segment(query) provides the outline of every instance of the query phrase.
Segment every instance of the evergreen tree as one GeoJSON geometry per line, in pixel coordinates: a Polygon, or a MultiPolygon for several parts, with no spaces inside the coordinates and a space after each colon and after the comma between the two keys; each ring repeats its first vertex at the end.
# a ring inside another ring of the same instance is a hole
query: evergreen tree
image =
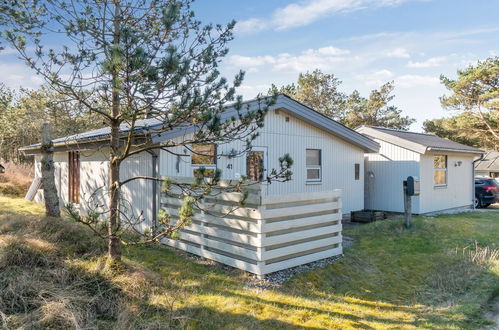
{"type": "MultiPolygon", "coordinates": [[[[175,147],[200,143],[224,143],[240,140],[248,149],[257,135],[255,131],[262,127],[265,113],[276,98],[270,97],[258,100],[258,109],[245,109],[241,97],[236,97],[235,88],[240,86],[244,76],[243,72],[238,73],[231,82],[221,76],[218,69],[220,62],[228,52],[227,44],[233,37],[234,20],[226,25],[205,25],[196,19],[191,7],[192,0],[132,0],[128,1],[110,0],[95,1],[26,0],[18,2],[8,2],[1,14],[4,23],[4,36],[7,41],[37,74],[43,77],[53,90],[85,108],[87,112],[97,114],[110,129],[109,148],[109,200],[106,232],[99,231],[97,217],[82,218],[73,213],[74,217],[82,221],[109,241],[108,253],[110,260],[120,260],[123,230],[126,226],[120,210],[120,188],[125,182],[120,180],[120,164],[129,157],[142,152],[161,148],[173,153],[175,147]],[[137,137],[137,121],[146,116],[158,119],[162,124],[160,128],[141,127],[141,132],[148,136],[167,132],[182,124],[198,128],[193,138],[178,142],[171,141],[167,146],[144,144],[137,137]],[[63,46],[52,48],[46,48],[48,34],[63,46]],[[224,117],[229,101],[238,112],[229,118],[224,117]],[[124,135],[120,129],[123,123],[130,128],[124,135]]],[[[190,197],[184,199],[184,210],[192,209],[193,199],[210,193],[220,178],[220,171],[215,171],[211,180],[199,179],[190,189],[190,197]]],[[[174,226],[164,219],[156,232],[147,233],[144,241],[157,240],[188,223],[191,212],[186,210],[174,226]]],[[[282,158],[281,167],[270,179],[289,178],[287,167],[292,164],[290,158],[282,158]]],[[[227,188],[240,189],[240,185],[227,188]]],[[[141,177],[136,179],[155,179],[141,177]]]]}

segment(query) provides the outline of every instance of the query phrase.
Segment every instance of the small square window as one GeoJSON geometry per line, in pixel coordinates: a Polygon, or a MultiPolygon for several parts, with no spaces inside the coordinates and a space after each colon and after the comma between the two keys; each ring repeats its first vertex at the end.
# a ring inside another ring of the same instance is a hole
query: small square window
{"type": "Polygon", "coordinates": [[[322,171],[321,167],[322,163],[321,154],[321,149],[306,149],[306,170],[307,182],[320,182],[322,178],[322,171]]]}

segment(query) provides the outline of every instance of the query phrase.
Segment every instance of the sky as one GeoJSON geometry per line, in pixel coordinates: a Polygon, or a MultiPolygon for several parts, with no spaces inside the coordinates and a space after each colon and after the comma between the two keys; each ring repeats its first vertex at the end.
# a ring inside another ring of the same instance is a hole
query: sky
{"type": "MultiPolygon", "coordinates": [[[[266,92],[272,83],[279,86],[297,81],[298,73],[320,69],[326,73],[332,73],[342,81],[340,90],[347,93],[357,90],[366,97],[371,90],[389,81],[395,81],[395,98],[391,103],[402,109],[403,114],[418,119],[410,130],[421,131],[423,120],[452,115],[449,111],[441,108],[439,98],[447,92],[438,79],[441,73],[451,78],[456,76],[456,70],[491,56],[499,56],[499,1],[495,0],[260,0],[198,0],[192,5],[198,18],[207,23],[226,23],[233,19],[237,21],[234,40],[228,44],[230,51],[220,67],[223,75],[230,78],[241,69],[246,72],[245,81],[238,91],[246,98],[253,98],[260,92],[266,92]]],[[[0,81],[13,88],[36,88],[43,81],[35,75],[8,48],[0,53],[0,81]]]]}

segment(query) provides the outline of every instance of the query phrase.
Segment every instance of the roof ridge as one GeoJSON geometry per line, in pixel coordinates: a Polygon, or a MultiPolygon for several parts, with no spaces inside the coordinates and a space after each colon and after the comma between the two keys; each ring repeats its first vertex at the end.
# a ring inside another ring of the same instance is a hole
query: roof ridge
{"type": "Polygon", "coordinates": [[[425,133],[409,131],[391,128],[376,126],[365,126],[371,128],[381,130],[385,130],[403,133],[412,134],[422,135],[429,136],[440,137],[435,134],[429,133],[425,133]]]}

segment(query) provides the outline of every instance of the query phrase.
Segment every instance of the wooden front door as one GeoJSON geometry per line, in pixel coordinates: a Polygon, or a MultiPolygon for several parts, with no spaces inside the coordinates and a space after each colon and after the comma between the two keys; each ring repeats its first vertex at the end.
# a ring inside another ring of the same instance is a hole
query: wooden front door
{"type": "Polygon", "coordinates": [[[254,181],[263,181],[267,178],[266,167],[266,156],[267,150],[263,147],[256,147],[248,152],[246,166],[246,174],[248,179],[254,181]]]}
{"type": "Polygon", "coordinates": [[[69,203],[78,204],[80,203],[80,153],[77,151],[73,151],[68,153],[68,199],[69,203]]]}

